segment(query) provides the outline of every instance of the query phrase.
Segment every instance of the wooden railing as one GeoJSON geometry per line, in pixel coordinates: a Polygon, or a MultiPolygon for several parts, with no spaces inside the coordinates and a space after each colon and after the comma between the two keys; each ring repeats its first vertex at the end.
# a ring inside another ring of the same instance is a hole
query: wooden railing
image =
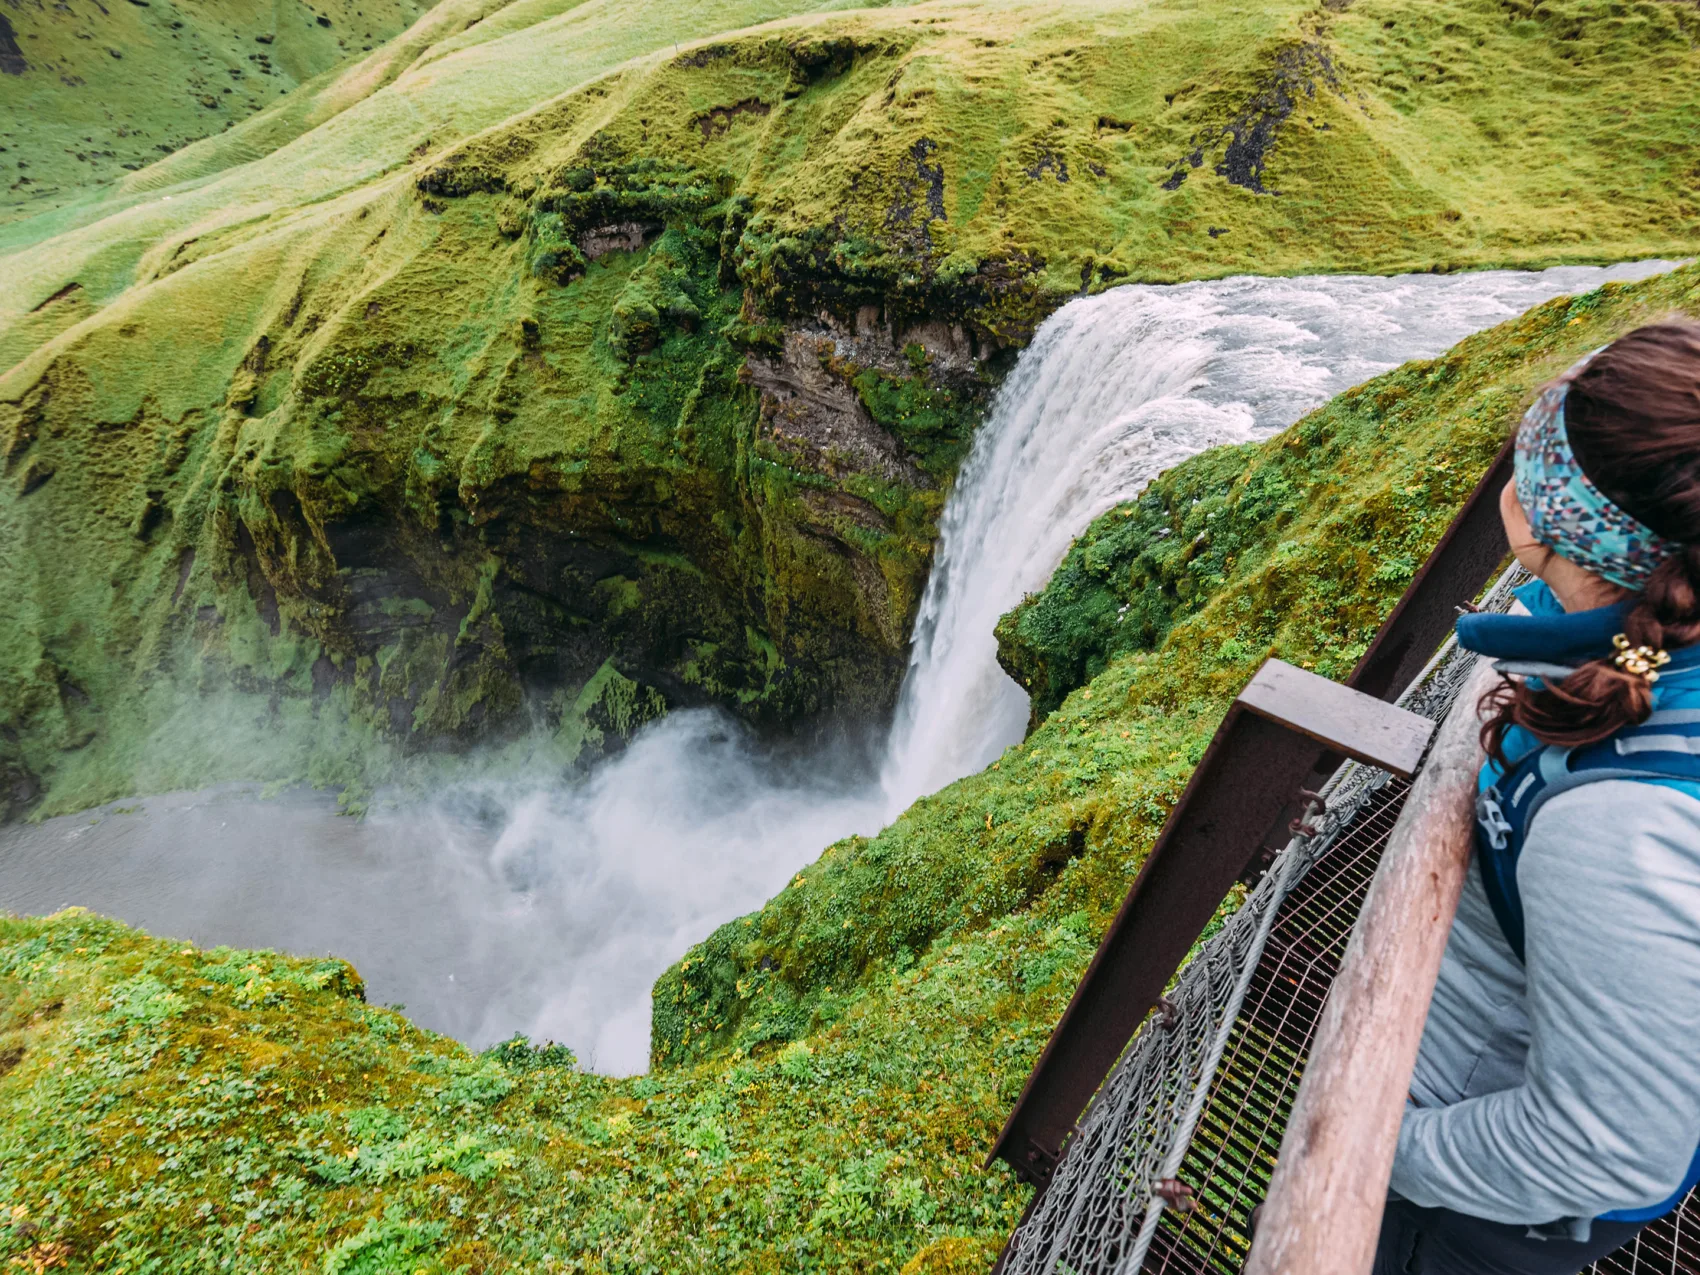
{"type": "Polygon", "coordinates": [[[1400,1125],[1428,1008],[1470,859],[1476,776],[1482,760],[1476,704],[1495,676],[1485,659],[1440,728],[1393,830],[1326,1004],[1259,1222],[1245,1275],[1367,1275],[1373,1264],[1400,1125]]]}
{"type": "Polygon", "coordinates": [[[1508,441],[1419,571],[1344,686],[1313,678],[1324,711],[1290,719],[1282,698],[1266,695],[1262,673],[1231,708],[1177,803],[1030,1076],[987,1160],[1004,1159],[1021,1178],[1045,1188],[1080,1115],[1236,881],[1254,875],[1287,837],[1288,823],[1305,808],[1302,790],[1318,788],[1349,753],[1400,773],[1390,759],[1347,746],[1355,717],[1372,717],[1371,703],[1394,700],[1449,634],[1459,605],[1478,595],[1508,553],[1498,513],[1498,494],[1512,472],[1508,441]]]}

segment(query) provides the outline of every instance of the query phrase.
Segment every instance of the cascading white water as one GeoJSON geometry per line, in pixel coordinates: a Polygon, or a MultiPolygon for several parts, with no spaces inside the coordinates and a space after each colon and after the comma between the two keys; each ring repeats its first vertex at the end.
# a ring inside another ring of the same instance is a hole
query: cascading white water
{"type": "Polygon", "coordinates": [[[883,772],[887,814],[893,817],[917,798],[988,764],[1024,734],[1028,697],[997,665],[994,627],[1001,614],[1044,584],[1072,541],[1095,516],[1138,494],[1157,474],[1206,447],[1268,437],[1341,390],[1409,359],[1436,355],[1463,337],[1552,297],[1671,268],[1659,261],[1609,268],[1566,267],[1537,273],[1501,271],[1446,276],[1242,278],[1168,286],[1127,286],[1068,304],[1043,324],[996,399],[947,504],[932,574],[925,590],[883,772]]]}
{"type": "Polygon", "coordinates": [[[392,807],[381,801],[363,821],[339,817],[328,794],[295,791],[266,802],[245,786],[162,795],[30,825],[0,826],[0,909],[38,915],[75,903],[177,939],[344,957],[360,970],[374,1004],[402,1003],[415,1022],[482,1048],[518,1032],[571,1045],[585,1065],[612,1075],[642,1072],[648,1063],[651,985],[691,945],[781,890],[792,873],[838,837],[879,826],[878,786],[849,749],[829,759],[777,758],[721,712],[697,710],[669,714],[577,785],[541,769],[497,779],[466,777],[433,798],[392,807]]]}
{"type": "Polygon", "coordinates": [[[1163,288],[1129,287],[1068,304],[1046,323],[1005,384],[949,501],[882,776],[864,778],[853,748],[789,764],[756,747],[742,729],[716,713],[672,713],[580,784],[565,788],[548,772],[469,780],[435,800],[357,821],[338,818],[328,797],[300,793],[264,803],[247,790],[175,795],[0,832],[0,908],[38,913],[76,902],[177,938],[348,956],[363,971],[374,1002],[402,1002],[421,1024],[482,1046],[517,1031],[570,1043],[592,1067],[617,1074],[642,1070],[647,1058],[650,988],[659,973],[720,923],[758,906],[828,843],[851,832],[871,832],[918,796],[987,764],[1023,733],[1027,697],[996,665],[993,626],[1002,612],[1045,581],[1075,534],[1164,469],[1207,446],[1269,435],[1330,395],[1406,358],[1438,353],[1461,337],[1550,297],[1665,268],[1654,264],[1613,269],[1391,278],[1236,279],[1163,288]]]}

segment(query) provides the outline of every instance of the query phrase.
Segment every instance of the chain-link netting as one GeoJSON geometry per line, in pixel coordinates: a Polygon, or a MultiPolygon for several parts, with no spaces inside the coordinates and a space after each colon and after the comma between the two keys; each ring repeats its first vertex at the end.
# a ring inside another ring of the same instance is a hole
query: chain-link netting
{"type": "MultiPolygon", "coordinates": [[[[1204,1269],[1238,1271],[1246,1247],[1242,1185],[1266,1185],[1310,1032],[1290,1030],[1293,1008],[1248,1031],[1241,1012],[1252,992],[1282,906],[1352,830],[1392,823],[1404,787],[1378,768],[1348,761],[1321,790],[1326,806],[1281,853],[1246,901],[1182,971],[1163,1011],[1148,1018],[1085,1114],[1038,1206],[1012,1239],[1003,1269],[1010,1275],[1127,1275],[1140,1271],[1170,1205],[1179,1205],[1186,1219],[1216,1219],[1204,1269]],[[1240,1108],[1257,1110],[1258,1128],[1249,1136],[1216,1120],[1210,1134],[1232,1133],[1214,1156],[1216,1171],[1176,1184],[1206,1109],[1223,1094],[1214,1081],[1230,1049],[1240,1063],[1240,1108]]],[[[1476,657],[1449,642],[1397,702],[1438,722],[1475,668],[1476,657]]],[[[1332,889],[1322,906],[1342,936],[1350,931],[1369,874],[1355,888],[1332,889]]],[[[1485,609],[1505,609],[1521,573],[1503,576],[1482,600],[1485,609]]],[[[1338,958],[1324,941],[1307,961],[1330,977],[1338,958]]],[[[1267,1007],[1273,988],[1265,985],[1255,1000],[1267,1007]]],[[[1306,1017],[1313,1031],[1321,997],[1317,1001],[1306,1017]]],[[[1279,980],[1291,991],[1304,979],[1279,980]]]]}

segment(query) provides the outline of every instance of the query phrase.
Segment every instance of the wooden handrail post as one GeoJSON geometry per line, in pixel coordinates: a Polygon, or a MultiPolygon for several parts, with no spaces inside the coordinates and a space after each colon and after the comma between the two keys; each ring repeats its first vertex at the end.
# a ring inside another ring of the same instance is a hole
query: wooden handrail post
{"type": "Polygon", "coordinates": [[[1481,661],[1440,729],[1395,825],[1329,996],[1285,1134],[1245,1275],[1367,1275],[1373,1263],[1402,1113],[1430,1000],[1470,859],[1476,776],[1481,760],[1476,702],[1495,679],[1490,664],[1481,661]]]}

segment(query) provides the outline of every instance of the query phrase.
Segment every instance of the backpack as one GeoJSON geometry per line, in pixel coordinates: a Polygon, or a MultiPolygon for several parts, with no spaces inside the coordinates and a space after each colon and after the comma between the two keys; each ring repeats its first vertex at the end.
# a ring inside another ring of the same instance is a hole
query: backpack
{"type": "MultiPolygon", "coordinates": [[[[1575,748],[1536,745],[1518,757],[1504,776],[1496,779],[1491,764],[1483,768],[1481,790],[1477,798],[1475,837],[1476,859],[1489,906],[1519,963],[1525,960],[1524,914],[1515,873],[1528,825],[1547,800],[1584,784],[1608,780],[1629,780],[1670,786],[1700,799],[1700,707],[1660,707],[1657,692],[1654,711],[1645,722],[1623,730],[1602,742],[1575,748]]],[[[1605,1213],[1602,1220],[1636,1222],[1656,1220],[1678,1206],[1700,1179],[1700,1152],[1698,1148],[1682,1184],[1672,1197],[1654,1206],[1605,1213]]],[[[1698,697],[1679,693],[1671,698],[1692,704],[1698,697]]]]}

